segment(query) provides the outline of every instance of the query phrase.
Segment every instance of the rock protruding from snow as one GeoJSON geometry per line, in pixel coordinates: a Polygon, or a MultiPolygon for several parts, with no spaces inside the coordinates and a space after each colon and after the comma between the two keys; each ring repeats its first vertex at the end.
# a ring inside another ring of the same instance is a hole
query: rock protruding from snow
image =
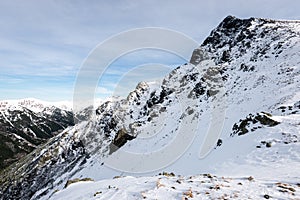
{"type": "Polygon", "coordinates": [[[210,59],[209,55],[208,54],[205,50],[200,47],[194,50],[191,58],[190,61],[191,64],[197,65],[202,61],[210,59]]]}

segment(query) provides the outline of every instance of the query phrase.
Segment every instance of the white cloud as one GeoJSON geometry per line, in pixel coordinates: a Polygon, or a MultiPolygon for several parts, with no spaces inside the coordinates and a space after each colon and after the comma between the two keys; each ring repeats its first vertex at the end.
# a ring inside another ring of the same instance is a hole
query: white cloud
{"type": "Polygon", "coordinates": [[[96,93],[100,95],[105,95],[109,94],[109,95],[113,93],[113,91],[111,90],[106,89],[108,88],[102,87],[98,87],[96,93]]]}

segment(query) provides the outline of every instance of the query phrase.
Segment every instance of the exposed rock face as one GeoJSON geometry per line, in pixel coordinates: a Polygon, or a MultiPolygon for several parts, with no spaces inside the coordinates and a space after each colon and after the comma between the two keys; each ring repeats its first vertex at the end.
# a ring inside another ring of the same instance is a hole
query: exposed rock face
{"type": "Polygon", "coordinates": [[[261,112],[263,113],[257,113],[256,115],[250,114],[244,119],[239,121],[239,123],[235,123],[232,128],[233,132],[231,135],[231,136],[238,135],[243,135],[247,133],[251,130],[251,131],[255,131],[256,129],[261,128],[265,125],[266,126],[272,127],[277,125],[280,124],[280,123],[274,120],[270,114],[261,112]]]}
{"type": "Polygon", "coordinates": [[[204,50],[200,48],[194,50],[191,58],[190,61],[191,64],[198,65],[201,61],[206,60],[210,59],[209,58],[208,53],[204,50]]]}
{"type": "Polygon", "coordinates": [[[247,53],[249,56],[249,51],[252,51],[252,55],[249,60],[254,62],[270,57],[266,54],[270,52],[277,57],[282,53],[284,44],[286,44],[286,41],[292,38],[299,37],[299,33],[295,25],[300,22],[294,21],[278,21],[258,18],[240,19],[232,16],[228,16],[221,22],[217,28],[213,30],[208,38],[202,43],[202,49],[213,54],[214,57],[217,64],[228,62],[244,55],[247,53]]]}
{"type": "Polygon", "coordinates": [[[110,145],[110,154],[114,152],[119,148],[123,146],[126,142],[135,138],[135,137],[127,133],[125,129],[120,129],[117,133],[114,139],[110,145]]]}

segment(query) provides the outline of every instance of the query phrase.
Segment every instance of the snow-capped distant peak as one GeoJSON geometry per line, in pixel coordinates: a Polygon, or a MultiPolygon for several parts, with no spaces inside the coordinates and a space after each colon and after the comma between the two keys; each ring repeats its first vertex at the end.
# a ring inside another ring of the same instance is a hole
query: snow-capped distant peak
{"type": "Polygon", "coordinates": [[[72,103],[68,101],[54,102],[49,102],[33,98],[23,98],[25,99],[13,100],[1,100],[0,103],[0,111],[11,110],[23,110],[23,108],[29,109],[30,110],[36,113],[42,112],[45,108],[49,108],[54,107],[64,110],[71,111],[72,109],[72,103]]]}

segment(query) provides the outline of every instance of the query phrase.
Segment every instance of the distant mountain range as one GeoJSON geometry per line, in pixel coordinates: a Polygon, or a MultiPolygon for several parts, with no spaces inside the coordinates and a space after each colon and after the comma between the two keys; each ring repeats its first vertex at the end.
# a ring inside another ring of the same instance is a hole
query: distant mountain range
{"type": "Polygon", "coordinates": [[[39,145],[45,143],[50,138],[54,136],[69,126],[73,126],[74,124],[73,114],[70,105],[64,103],[68,102],[51,103],[42,101],[35,99],[24,99],[20,100],[0,101],[0,170],[23,157],[33,150],[39,145]]]}

